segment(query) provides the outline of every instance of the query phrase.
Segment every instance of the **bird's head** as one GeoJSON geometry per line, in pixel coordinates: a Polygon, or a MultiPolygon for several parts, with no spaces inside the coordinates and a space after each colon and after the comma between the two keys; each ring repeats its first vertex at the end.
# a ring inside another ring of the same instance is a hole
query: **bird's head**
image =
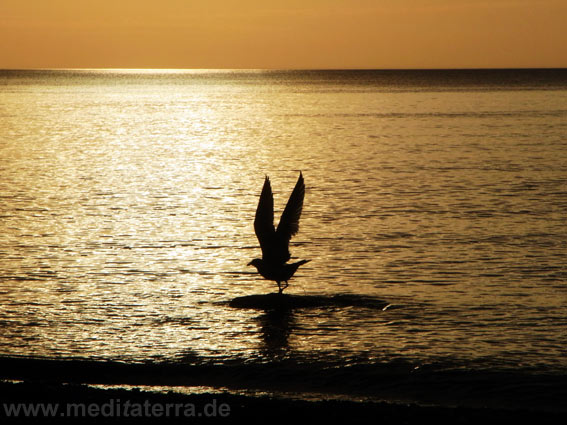
{"type": "Polygon", "coordinates": [[[257,258],[255,259],[254,259],[247,264],[249,266],[253,266],[257,268],[257,269],[261,266],[262,262],[262,260],[258,258],[257,258]]]}

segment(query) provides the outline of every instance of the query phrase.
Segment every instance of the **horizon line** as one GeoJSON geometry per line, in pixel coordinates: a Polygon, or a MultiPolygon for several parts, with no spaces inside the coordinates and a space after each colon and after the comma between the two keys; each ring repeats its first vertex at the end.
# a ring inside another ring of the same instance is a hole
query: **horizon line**
{"type": "Polygon", "coordinates": [[[500,70],[567,70],[567,67],[545,67],[457,67],[447,68],[443,67],[435,68],[374,68],[358,68],[354,67],[350,68],[157,68],[143,67],[135,68],[113,67],[34,67],[27,68],[19,67],[0,67],[0,71],[122,71],[171,72],[198,71],[206,72],[217,71],[240,71],[261,72],[296,71],[397,71],[477,71],[485,70],[489,71],[500,70]]]}

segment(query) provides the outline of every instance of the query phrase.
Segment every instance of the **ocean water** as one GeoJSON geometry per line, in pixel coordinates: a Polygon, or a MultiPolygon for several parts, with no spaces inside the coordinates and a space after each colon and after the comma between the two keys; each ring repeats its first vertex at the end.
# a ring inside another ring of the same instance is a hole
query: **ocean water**
{"type": "Polygon", "coordinates": [[[411,370],[503,371],[563,375],[567,372],[567,70],[433,71],[264,71],[16,70],[0,71],[0,354],[3,358],[76,359],[143,364],[240,365],[242,373],[255,373],[261,365],[288,364],[315,365],[358,373],[403,364],[411,370]],[[300,297],[317,297],[320,305],[280,311],[232,308],[228,302],[237,297],[278,291],[275,283],[263,280],[247,263],[261,254],[253,229],[254,214],[265,174],[271,176],[277,221],[301,169],[307,187],[299,234],[291,242],[292,257],[313,260],[298,271],[286,292],[300,297]],[[348,302],[334,303],[337,295],[348,302]]]}

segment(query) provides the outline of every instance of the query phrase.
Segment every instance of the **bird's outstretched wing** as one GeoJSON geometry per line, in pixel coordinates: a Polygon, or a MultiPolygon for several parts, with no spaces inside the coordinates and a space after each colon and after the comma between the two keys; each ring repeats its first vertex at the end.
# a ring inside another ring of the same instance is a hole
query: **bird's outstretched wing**
{"type": "Polygon", "coordinates": [[[266,176],[255,215],[254,226],[255,232],[260,244],[262,250],[262,254],[264,259],[271,256],[270,251],[273,250],[272,246],[274,243],[275,235],[275,231],[273,223],[274,216],[273,205],[273,196],[269,178],[266,176]]]}
{"type": "Polygon", "coordinates": [[[285,240],[286,246],[291,238],[293,236],[299,231],[299,221],[302,210],[305,191],[304,179],[301,173],[283,212],[279,223],[276,232],[279,238],[285,240]]]}
{"type": "Polygon", "coordinates": [[[299,221],[302,209],[305,190],[304,180],[300,172],[300,176],[283,212],[277,230],[275,230],[273,222],[274,218],[273,203],[273,196],[269,179],[270,178],[266,177],[257,208],[254,223],[254,228],[261,247],[263,260],[269,263],[280,265],[285,263],[290,259],[289,244],[291,237],[297,233],[299,229],[299,221]]]}

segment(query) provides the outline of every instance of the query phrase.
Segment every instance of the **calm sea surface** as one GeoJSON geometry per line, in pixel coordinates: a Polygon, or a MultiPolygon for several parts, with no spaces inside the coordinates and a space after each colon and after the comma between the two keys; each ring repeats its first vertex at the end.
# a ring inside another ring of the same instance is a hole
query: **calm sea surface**
{"type": "Polygon", "coordinates": [[[84,70],[80,71],[0,71],[0,355],[147,362],[266,364],[280,359],[308,364],[378,365],[401,364],[468,370],[523,369],[563,375],[567,369],[567,71],[359,71],[309,72],[84,70]],[[261,254],[253,229],[254,214],[265,174],[271,176],[277,221],[301,169],[307,188],[299,235],[292,240],[292,257],[313,260],[298,271],[285,292],[298,295],[350,294],[349,305],[294,309],[286,313],[232,308],[227,303],[238,296],[276,292],[276,283],[265,281],[245,264],[261,254]]]}

